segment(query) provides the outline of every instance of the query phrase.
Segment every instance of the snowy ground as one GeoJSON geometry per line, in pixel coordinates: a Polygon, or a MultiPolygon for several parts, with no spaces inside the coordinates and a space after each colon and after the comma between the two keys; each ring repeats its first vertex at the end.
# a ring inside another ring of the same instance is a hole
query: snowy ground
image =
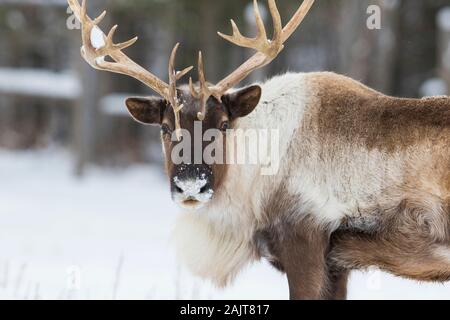
{"type": "MultiPolygon", "coordinates": [[[[0,299],[112,299],[188,299],[207,298],[222,299],[287,299],[287,288],[285,278],[263,262],[255,265],[242,273],[233,286],[225,290],[218,290],[188,274],[176,264],[169,238],[177,210],[171,202],[164,177],[157,169],[144,166],[123,170],[92,168],[84,179],[78,180],[72,176],[73,169],[70,156],[63,151],[47,150],[48,151],[14,153],[0,150],[0,299]]],[[[350,299],[408,299],[425,298],[450,299],[450,285],[420,284],[392,277],[377,271],[352,274],[350,289],[350,299]]]]}

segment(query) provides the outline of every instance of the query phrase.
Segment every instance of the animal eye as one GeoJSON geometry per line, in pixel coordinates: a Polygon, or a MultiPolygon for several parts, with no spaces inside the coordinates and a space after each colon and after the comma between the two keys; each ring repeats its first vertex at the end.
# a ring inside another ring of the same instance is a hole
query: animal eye
{"type": "Polygon", "coordinates": [[[224,123],[223,121],[219,129],[222,131],[227,131],[230,127],[230,125],[228,121],[224,121],[224,123]]]}
{"type": "Polygon", "coordinates": [[[172,134],[172,130],[170,128],[167,124],[162,124],[161,129],[161,133],[164,135],[170,135],[172,134]]]}

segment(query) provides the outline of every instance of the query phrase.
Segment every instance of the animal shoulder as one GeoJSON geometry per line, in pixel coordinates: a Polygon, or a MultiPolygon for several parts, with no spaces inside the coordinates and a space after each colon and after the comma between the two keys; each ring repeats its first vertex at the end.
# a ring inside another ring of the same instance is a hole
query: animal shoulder
{"type": "Polygon", "coordinates": [[[318,131],[322,138],[339,139],[351,143],[360,142],[366,145],[368,149],[380,148],[392,151],[411,146],[431,139],[445,143],[450,133],[450,97],[429,97],[425,99],[399,98],[385,95],[365,86],[359,82],[346,77],[331,73],[314,73],[306,76],[308,85],[315,98],[314,116],[316,120],[318,131]]]}

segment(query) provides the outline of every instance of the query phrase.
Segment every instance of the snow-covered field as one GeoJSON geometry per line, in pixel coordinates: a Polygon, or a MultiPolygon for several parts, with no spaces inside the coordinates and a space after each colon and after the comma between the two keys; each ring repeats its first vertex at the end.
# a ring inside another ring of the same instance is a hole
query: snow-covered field
{"type": "MultiPolygon", "coordinates": [[[[170,241],[170,235],[177,210],[170,200],[168,188],[163,175],[157,168],[142,166],[122,170],[91,168],[85,178],[78,180],[73,175],[73,166],[70,155],[60,150],[48,150],[37,152],[18,152],[0,151],[0,299],[149,299],[284,299],[288,298],[286,281],[283,276],[264,263],[255,264],[240,275],[233,286],[225,290],[219,290],[202,281],[191,276],[176,263],[170,241]]],[[[353,273],[350,286],[350,299],[417,299],[450,299],[450,285],[422,284],[399,279],[376,271],[353,273]]]]}

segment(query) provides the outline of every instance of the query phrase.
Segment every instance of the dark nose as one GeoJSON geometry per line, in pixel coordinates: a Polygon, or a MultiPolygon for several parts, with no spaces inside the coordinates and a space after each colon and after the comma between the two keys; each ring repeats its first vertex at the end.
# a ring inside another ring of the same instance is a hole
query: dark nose
{"type": "Polygon", "coordinates": [[[208,193],[212,193],[212,179],[213,181],[212,171],[209,166],[205,165],[187,165],[183,164],[176,167],[175,173],[172,180],[173,191],[182,194],[187,198],[191,197],[194,198],[200,195],[208,193]]]}

